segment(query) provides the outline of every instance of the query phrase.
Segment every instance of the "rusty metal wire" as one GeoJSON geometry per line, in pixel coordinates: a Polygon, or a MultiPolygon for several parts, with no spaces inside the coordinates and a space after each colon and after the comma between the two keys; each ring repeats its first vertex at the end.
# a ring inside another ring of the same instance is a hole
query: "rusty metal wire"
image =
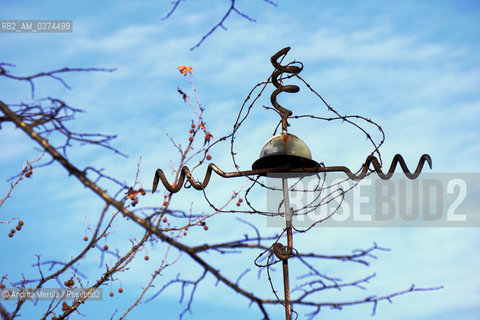
{"type": "Polygon", "coordinates": [[[287,109],[283,107],[278,103],[276,99],[279,93],[283,92],[296,93],[301,89],[296,85],[285,85],[285,86],[281,84],[281,79],[279,79],[283,73],[287,73],[297,76],[303,69],[303,64],[296,62],[301,66],[293,65],[296,63],[295,61],[284,66],[279,63],[278,60],[281,57],[286,55],[291,48],[287,47],[279,51],[271,57],[271,62],[275,69],[272,75],[272,84],[277,88],[272,92],[270,100],[272,104],[278,111],[281,117],[282,124],[282,128],[283,132],[287,131],[288,122],[287,121],[288,117],[292,115],[292,111],[287,109]]]}
{"type": "Polygon", "coordinates": [[[386,173],[382,172],[382,167],[377,158],[370,154],[363,165],[360,169],[358,174],[354,174],[350,169],[344,166],[340,166],[322,167],[310,169],[294,169],[289,172],[293,173],[300,172],[310,173],[325,172],[345,172],[349,178],[354,180],[358,180],[362,179],[369,173],[370,165],[373,165],[375,171],[381,179],[386,180],[390,179],[396,168],[397,164],[399,164],[407,178],[412,179],[416,179],[420,174],[425,162],[427,162],[431,170],[432,167],[432,162],[431,157],[427,154],[423,154],[420,158],[414,173],[410,172],[403,158],[400,154],[396,154],[393,158],[390,167],[386,173]]]}
{"type": "MultiPolygon", "coordinates": [[[[289,51],[291,47],[286,47],[274,54],[270,60],[275,69],[267,82],[263,82],[254,87],[243,104],[234,127],[234,131],[229,135],[221,138],[214,143],[225,140],[230,136],[232,140],[232,156],[237,172],[225,172],[212,163],[208,167],[202,182],[195,180],[189,168],[185,165],[181,170],[177,185],[171,185],[161,169],[156,170],[153,182],[152,193],[156,191],[160,181],[169,192],[174,193],[178,192],[183,186],[187,188],[192,187],[197,190],[205,190],[210,180],[212,171],[225,178],[237,177],[262,176],[272,173],[303,173],[307,175],[330,172],[344,172],[351,180],[359,180],[375,171],[382,180],[390,179],[399,163],[406,176],[411,179],[417,178],[423,168],[425,161],[432,168],[432,162],[430,156],[426,154],[421,156],[414,172],[410,172],[403,158],[400,154],[395,155],[387,172],[382,172],[382,159],[378,150],[384,139],[383,129],[371,120],[358,115],[352,116],[342,116],[336,111],[298,75],[303,69],[303,64],[297,60],[282,66],[278,59],[283,59],[289,51]],[[288,124],[287,119],[292,115],[292,111],[281,106],[276,100],[278,95],[282,92],[296,93],[301,89],[296,85],[282,85],[282,79],[297,77],[312,91],[319,97],[329,110],[335,113],[337,117],[333,118],[324,118],[311,115],[300,115],[293,118],[308,117],[327,121],[339,119],[353,125],[362,131],[372,143],[375,148],[358,171],[354,173],[348,168],[344,166],[334,166],[326,167],[321,164],[312,168],[305,168],[293,169],[286,165],[279,167],[254,170],[241,171],[235,161],[233,146],[233,141],[235,133],[246,118],[255,101],[259,98],[265,87],[271,81],[276,88],[272,93],[270,99],[272,104],[281,117],[282,131],[286,133],[288,124]],[[349,119],[352,117],[360,119],[377,126],[382,134],[382,141],[377,145],[363,128],[349,119]],[[240,120],[243,108],[253,91],[258,85],[264,85],[254,102],[249,106],[245,116],[240,120]],[[282,77],[284,73],[289,74],[282,77]],[[375,152],[379,157],[374,156],[375,152]]],[[[254,184],[259,183],[257,179],[252,179],[254,184]]]]}
{"type": "MultiPolygon", "coordinates": [[[[269,79],[256,85],[250,92],[241,107],[231,133],[219,139],[207,148],[205,153],[216,143],[231,138],[231,155],[236,172],[225,172],[212,163],[208,165],[203,181],[196,180],[188,167],[184,166],[177,174],[176,184],[170,184],[161,169],[156,170],[153,182],[152,193],[156,191],[160,181],[169,192],[176,193],[183,187],[203,191],[204,196],[209,205],[217,212],[240,212],[260,214],[271,216],[278,215],[280,211],[268,212],[256,210],[248,199],[248,194],[255,185],[272,190],[277,190],[276,187],[268,186],[259,180],[262,176],[287,177],[292,174],[300,180],[304,177],[321,173],[325,176],[327,172],[342,172],[346,175],[345,180],[354,180],[354,185],[345,190],[340,187],[336,188],[324,187],[325,179],[319,181],[319,185],[311,189],[312,185],[308,186],[309,190],[300,190],[300,192],[315,192],[314,200],[293,212],[294,215],[301,215],[312,211],[336,199],[339,205],[326,218],[315,221],[305,230],[299,230],[286,220],[286,226],[281,234],[276,236],[272,245],[262,248],[263,252],[255,259],[255,265],[266,270],[271,288],[278,302],[285,306],[286,319],[290,320],[293,312],[298,319],[298,313],[291,307],[299,302],[291,301],[289,283],[288,260],[293,257],[299,257],[299,253],[293,246],[293,229],[297,232],[306,232],[319,223],[329,218],[336,213],[344,199],[345,193],[352,189],[359,181],[367,176],[376,172],[380,178],[385,180],[390,179],[399,165],[407,178],[414,179],[418,177],[426,162],[432,169],[432,161],[429,155],[425,154],[421,156],[414,171],[410,171],[403,157],[399,154],[395,155],[387,171],[382,171],[382,160],[379,148],[384,142],[385,135],[381,127],[370,119],[357,115],[342,115],[334,109],[304,80],[298,74],[303,70],[303,63],[294,61],[282,66],[283,59],[291,48],[287,47],[274,54],[271,58],[271,62],[275,69],[269,79]],[[372,144],[374,149],[368,156],[358,171],[353,172],[346,166],[326,166],[322,163],[308,167],[295,168],[290,161],[278,168],[278,162],[266,168],[242,171],[235,159],[234,143],[237,131],[248,116],[253,106],[270,81],[276,87],[269,98],[274,108],[264,107],[278,112],[281,120],[276,127],[282,126],[282,134],[287,134],[288,119],[308,118],[327,121],[340,120],[349,124],[360,130],[372,144]],[[209,199],[205,190],[211,178],[212,171],[224,178],[239,177],[248,177],[252,183],[246,190],[244,196],[245,202],[252,211],[223,211],[223,208],[217,208],[209,199]],[[299,78],[326,106],[328,111],[335,113],[334,117],[322,117],[314,115],[295,115],[277,102],[277,96],[283,92],[296,93],[301,89],[296,85],[283,85],[282,82],[293,77],[299,78]],[[284,301],[279,297],[270,276],[271,267],[281,261],[284,280],[284,301]],[[378,144],[363,126],[365,123],[376,126],[381,134],[381,138],[378,144]],[[257,88],[261,90],[247,107],[247,102],[257,88]],[[287,245],[283,245],[280,240],[287,236],[287,245]],[[266,264],[258,264],[259,260],[266,257],[266,264]],[[357,119],[363,124],[356,124],[357,119]]],[[[289,208],[288,201],[284,200],[283,204],[279,202],[279,207],[289,208]]],[[[287,192],[291,190],[288,185],[283,185],[283,190],[287,192]]],[[[301,260],[308,268],[313,269],[310,265],[301,260]]]]}
{"type": "Polygon", "coordinates": [[[288,170],[287,166],[257,170],[253,170],[232,172],[224,172],[214,164],[212,163],[208,165],[203,182],[200,182],[194,179],[189,168],[186,166],[182,167],[177,185],[171,185],[168,181],[162,169],[156,170],[153,182],[152,193],[156,191],[159,181],[161,181],[166,189],[171,193],[175,193],[179,191],[183,185],[187,188],[190,186],[197,190],[201,190],[205,189],[211,178],[212,171],[225,178],[255,175],[265,175],[270,172],[281,172],[284,170],[288,170]],[[185,182],[185,178],[188,180],[185,182]]]}
{"type": "Polygon", "coordinates": [[[178,192],[184,184],[185,187],[192,187],[197,190],[202,190],[206,188],[210,180],[213,171],[222,177],[227,178],[245,176],[263,176],[269,174],[280,173],[284,174],[295,173],[303,173],[306,175],[314,173],[329,172],[343,172],[351,179],[356,180],[363,179],[369,172],[371,165],[380,178],[386,180],[391,178],[398,164],[406,176],[410,179],[414,179],[418,177],[422,170],[425,162],[432,168],[432,162],[431,158],[427,153],[421,156],[413,174],[408,168],[403,158],[400,154],[396,154],[393,158],[391,165],[386,173],[382,172],[382,167],[376,157],[372,155],[368,156],[364,164],[360,169],[358,174],[354,174],[348,167],[342,166],[336,166],[326,167],[318,166],[314,168],[304,169],[289,169],[288,165],[284,166],[264,169],[230,172],[225,172],[212,163],[208,167],[203,182],[194,179],[189,168],[185,166],[182,168],[177,185],[171,185],[168,181],[162,169],[156,170],[153,182],[152,193],[156,192],[160,180],[164,186],[169,192],[174,193],[178,192]],[[185,183],[185,177],[187,180],[185,183]]]}

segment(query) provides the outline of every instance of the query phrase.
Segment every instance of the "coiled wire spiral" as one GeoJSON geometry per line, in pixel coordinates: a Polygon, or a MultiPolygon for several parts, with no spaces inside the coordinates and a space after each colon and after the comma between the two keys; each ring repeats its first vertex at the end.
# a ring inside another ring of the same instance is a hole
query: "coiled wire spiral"
{"type": "Polygon", "coordinates": [[[276,99],[279,93],[283,92],[296,93],[301,89],[296,85],[282,85],[279,81],[279,77],[284,73],[288,73],[293,75],[297,75],[299,73],[303,70],[303,66],[300,62],[300,66],[292,65],[295,61],[285,66],[281,65],[278,60],[281,56],[285,56],[291,48],[287,47],[279,51],[271,57],[271,63],[276,69],[272,75],[272,83],[276,88],[271,95],[271,102],[273,106],[277,109],[280,114],[282,121],[282,131],[286,133],[288,123],[287,121],[288,117],[292,115],[292,111],[289,110],[283,107],[278,103],[276,99]]]}
{"type": "Polygon", "coordinates": [[[344,172],[350,179],[357,180],[363,179],[368,173],[371,165],[381,179],[386,180],[390,179],[394,172],[398,163],[408,179],[416,179],[420,174],[426,161],[431,170],[432,162],[431,157],[427,154],[422,155],[419,160],[416,168],[414,172],[410,172],[403,158],[400,154],[396,154],[393,159],[388,171],[384,173],[378,159],[372,155],[368,156],[359,173],[355,175],[348,167],[342,166],[336,166],[326,167],[318,166],[313,168],[303,169],[294,169],[290,170],[288,165],[272,168],[263,169],[232,172],[225,172],[218,168],[215,164],[211,163],[207,168],[203,182],[195,180],[188,167],[184,166],[181,170],[177,185],[171,185],[168,181],[162,169],[156,170],[153,182],[152,193],[156,192],[160,180],[165,188],[170,192],[175,193],[179,191],[182,186],[189,187],[199,190],[205,189],[209,182],[213,171],[222,177],[227,178],[254,175],[264,175],[275,172],[302,173],[308,174],[310,173],[333,172],[344,172]]]}

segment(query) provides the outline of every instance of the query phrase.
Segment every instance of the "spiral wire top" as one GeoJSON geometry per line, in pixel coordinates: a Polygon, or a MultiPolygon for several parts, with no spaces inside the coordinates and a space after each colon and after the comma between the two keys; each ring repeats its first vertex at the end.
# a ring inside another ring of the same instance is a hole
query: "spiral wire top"
{"type": "Polygon", "coordinates": [[[276,100],[279,93],[283,92],[296,93],[301,89],[296,85],[282,85],[279,79],[283,73],[288,73],[293,75],[297,75],[299,73],[303,70],[303,65],[299,62],[300,66],[294,65],[295,61],[287,65],[281,65],[278,61],[279,58],[286,55],[291,48],[287,47],[279,51],[271,57],[271,62],[275,69],[272,75],[272,83],[276,88],[271,95],[271,102],[273,106],[277,109],[282,119],[282,132],[285,134],[287,130],[288,123],[287,121],[288,117],[292,115],[292,111],[285,108],[280,105],[276,100]]]}

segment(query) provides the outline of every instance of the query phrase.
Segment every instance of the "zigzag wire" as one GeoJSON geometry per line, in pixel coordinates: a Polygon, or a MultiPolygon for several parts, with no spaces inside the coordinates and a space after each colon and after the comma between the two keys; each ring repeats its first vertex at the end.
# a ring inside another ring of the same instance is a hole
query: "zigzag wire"
{"type": "MultiPolygon", "coordinates": [[[[420,174],[423,168],[425,162],[427,162],[431,170],[432,168],[432,162],[431,157],[427,154],[423,154],[420,158],[417,165],[415,172],[411,173],[406,164],[404,159],[400,154],[396,154],[392,160],[392,162],[387,172],[385,174],[382,170],[382,167],[377,158],[372,155],[368,156],[365,162],[362,166],[359,174],[355,174],[348,168],[344,166],[337,166],[327,167],[309,170],[303,170],[299,169],[298,172],[342,172],[346,173],[349,178],[354,180],[358,180],[362,179],[367,175],[371,165],[373,165],[375,171],[381,179],[386,180],[390,179],[394,172],[396,168],[397,164],[399,164],[407,178],[412,179],[416,179],[420,174]]],[[[292,170],[292,172],[297,172],[296,170],[292,170]]]]}
{"type": "Polygon", "coordinates": [[[208,166],[203,182],[198,181],[194,179],[189,168],[186,166],[182,167],[177,184],[171,185],[168,181],[162,169],[156,170],[153,182],[152,193],[156,191],[159,181],[161,181],[166,189],[174,194],[179,191],[184,183],[186,188],[192,187],[197,190],[201,190],[205,189],[211,177],[212,171],[225,178],[255,175],[265,175],[270,172],[281,172],[288,170],[288,166],[284,166],[257,170],[253,170],[232,172],[224,172],[214,164],[211,162],[208,166]],[[187,180],[185,183],[185,177],[187,180]],[[188,182],[191,185],[187,185],[188,182]]]}
{"type": "Polygon", "coordinates": [[[400,164],[402,170],[406,176],[410,179],[416,179],[420,174],[425,162],[427,162],[431,170],[432,168],[432,162],[431,157],[427,154],[423,154],[420,158],[416,168],[413,173],[410,172],[403,158],[400,154],[396,154],[393,159],[387,174],[384,174],[381,169],[381,166],[377,158],[372,155],[366,158],[366,162],[361,173],[363,176],[354,179],[361,179],[365,176],[367,168],[369,167],[370,163],[374,166],[376,172],[382,180],[386,180],[390,179],[394,172],[397,164],[400,164]]]}
{"type": "Polygon", "coordinates": [[[354,174],[349,168],[342,166],[323,167],[319,166],[314,168],[304,169],[297,169],[289,170],[288,165],[279,167],[256,170],[241,171],[233,172],[225,172],[220,169],[214,164],[209,164],[203,182],[198,181],[194,179],[189,168],[185,165],[181,170],[177,184],[171,185],[166,178],[163,170],[157,169],[153,180],[152,193],[156,191],[160,180],[169,192],[174,193],[178,192],[184,184],[186,188],[191,187],[197,190],[202,190],[206,188],[210,180],[213,171],[222,177],[226,178],[255,175],[266,175],[269,173],[303,173],[308,174],[324,172],[344,172],[350,179],[357,180],[362,179],[368,174],[371,164],[380,178],[384,180],[390,179],[394,172],[398,163],[408,179],[416,179],[422,171],[425,161],[432,169],[432,162],[431,158],[427,153],[421,156],[414,172],[410,172],[403,158],[400,154],[396,154],[393,159],[388,171],[384,173],[378,159],[372,155],[368,156],[365,162],[362,166],[359,174],[354,174]],[[185,183],[185,177],[187,180],[185,183]]]}

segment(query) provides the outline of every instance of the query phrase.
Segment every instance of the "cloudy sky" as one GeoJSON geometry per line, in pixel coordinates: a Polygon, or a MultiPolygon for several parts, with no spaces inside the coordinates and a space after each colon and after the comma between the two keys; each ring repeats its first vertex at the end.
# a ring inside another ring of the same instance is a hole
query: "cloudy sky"
{"type": "MultiPolygon", "coordinates": [[[[142,157],[139,181],[149,188],[155,168],[168,168],[177,155],[166,134],[185,144],[193,113],[177,94],[177,87],[189,91],[189,80],[178,73],[177,65],[189,65],[195,69],[193,76],[201,103],[206,108],[205,119],[215,138],[229,133],[244,99],[255,84],[268,78],[272,71],[270,55],[287,46],[293,47],[285,61],[299,60],[305,64],[301,75],[341,114],[359,114],[378,122],[386,133],[386,140],[381,150],[386,164],[397,153],[401,153],[412,168],[423,153],[431,154],[435,173],[478,173],[480,126],[480,6],[478,1],[275,1],[276,7],[265,1],[237,1],[237,9],[257,21],[252,23],[233,12],[224,24],[227,30],[219,28],[195,50],[189,50],[219,21],[230,5],[228,1],[183,1],[169,19],[161,20],[171,9],[170,1],[84,1],[80,2],[30,1],[17,2],[1,0],[0,19],[67,19],[73,21],[73,32],[61,34],[20,34],[0,33],[0,61],[15,64],[10,73],[24,75],[67,67],[96,67],[117,68],[114,73],[89,73],[65,75],[70,91],[52,79],[37,81],[35,98],[58,97],[85,111],[71,126],[79,131],[100,132],[119,135],[112,145],[129,156],[125,158],[97,148],[79,147],[69,152],[69,159],[79,167],[90,165],[105,168],[106,172],[128,183],[134,181],[138,160],[142,157]]],[[[408,288],[412,283],[422,287],[444,285],[441,291],[409,294],[379,305],[376,319],[475,319],[480,312],[480,280],[478,276],[480,237],[477,228],[426,228],[317,228],[301,241],[310,250],[335,254],[377,243],[392,250],[381,253],[369,268],[337,266],[328,263],[320,268],[346,279],[376,273],[368,293],[383,294],[408,288]]],[[[19,279],[19,269],[34,277],[35,254],[40,253],[45,260],[73,255],[81,242],[89,218],[95,219],[102,205],[57,165],[36,171],[32,179],[21,184],[1,209],[1,221],[17,216],[26,221],[26,228],[12,240],[7,237],[9,226],[0,224],[2,258],[0,262],[0,274],[19,279]],[[60,241],[66,245],[58,247],[51,245],[60,241]]],[[[358,169],[371,150],[363,135],[344,124],[320,121],[293,120],[291,130],[309,145],[314,159],[327,165],[344,165],[358,169]]],[[[248,169],[273,131],[277,121],[273,113],[261,107],[269,104],[270,88],[258,103],[237,138],[238,161],[242,169],[248,169]]],[[[256,309],[248,309],[247,302],[223,287],[214,288],[211,280],[199,291],[189,318],[202,319],[232,311],[231,319],[260,317],[256,309]]],[[[24,162],[40,154],[36,146],[11,126],[5,125],[0,132],[0,195],[9,189],[9,178],[20,170],[24,162]]],[[[84,309],[89,318],[109,317],[115,305],[129,304],[154,267],[138,262],[135,273],[120,279],[127,290],[123,296],[84,309]]],[[[322,103],[303,86],[300,93],[281,96],[281,102],[298,114],[330,115],[322,103]]],[[[172,320],[183,308],[177,304],[178,291],[170,290],[161,298],[144,305],[130,316],[134,319],[162,310],[172,320]]],[[[1,78],[0,83],[0,100],[10,103],[31,101],[29,85],[1,78]]],[[[370,318],[371,306],[358,306],[339,311],[324,310],[326,319],[370,318]]],[[[231,216],[219,218],[211,232],[214,237],[226,236],[224,230],[245,228],[231,216]]],[[[212,150],[213,161],[227,171],[232,170],[228,143],[212,150]]],[[[186,192],[173,206],[181,207],[194,200],[200,210],[208,210],[201,197],[186,192]]],[[[220,201],[232,193],[215,178],[209,194],[220,201]]],[[[85,273],[98,272],[99,255],[90,257],[85,273]]],[[[119,226],[115,237],[127,239],[132,229],[119,226]]],[[[263,228],[267,225],[264,217],[246,217],[263,228]]],[[[189,261],[186,257],[172,274],[188,269],[189,261]]],[[[145,198],[145,205],[158,205],[158,195],[145,198]]],[[[251,286],[268,287],[268,282],[257,282],[252,276],[251,286]]],[[[258,193],[253,199],[264,204],[266,193],[258,193]]],[[[255,268],[252,261],[241,259],[246,268],[255,268]]],[[[34,307],[27,307],[24,314],[36,315],[34,307]]],[[[282,310],[273,310],[272,315],[282,317],[282,310]]],[[[379,133],[367,126],[377,140],[379,133]]],[[[472,209],[480,214],[478,201],[472,209]]]]}

